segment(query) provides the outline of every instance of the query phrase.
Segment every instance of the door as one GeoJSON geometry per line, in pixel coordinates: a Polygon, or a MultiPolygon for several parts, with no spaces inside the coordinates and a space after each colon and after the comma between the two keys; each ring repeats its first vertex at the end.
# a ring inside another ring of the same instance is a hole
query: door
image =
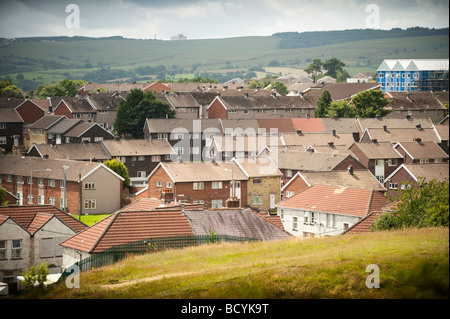
{"type": "Polygon", "coordinates": [[[275,207],[275,201],[276,197],[275,194],[270,194],[270,209],[274,209],[275,207]]]}
{"type": "Polygon", "coordinates": [[[56,144],[59,144],[57,145],[61,144],[61,134],[56,134],[56,144]]]}
{"type": "Polygon", "coordinates": [[[381,160],[375,160],[375,177],[381,182],[379,183],[384,183],[384,177],[385,171],[384,164],[384,160],[380,159],[381,160]]]}

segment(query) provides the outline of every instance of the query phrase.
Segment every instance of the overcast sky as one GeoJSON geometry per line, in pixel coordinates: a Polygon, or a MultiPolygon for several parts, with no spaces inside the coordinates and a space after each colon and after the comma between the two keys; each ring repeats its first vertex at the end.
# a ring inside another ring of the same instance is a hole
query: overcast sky
{"type": "Polygon", "coordinates": [[[190,39],[219,38],[242,36],[265,36],[278,32],[295,31],[299,32],[372,28],[377,27],[383,29],[415,27],[444,28],[449,26],[449,0],[443,0],[266,0],[147,0],[65,0],[0,0],[0,37],[56,36],[61,35],[72,36],[76,35],[98,37],[119,35],[127,38],[148,39],[158,38],[168,40],[171,36],[182,33],[190,39]],[[65,10],[69,4],[75,4],[79,10],[79,25],[77,25],[76,10],[65,10]]]}

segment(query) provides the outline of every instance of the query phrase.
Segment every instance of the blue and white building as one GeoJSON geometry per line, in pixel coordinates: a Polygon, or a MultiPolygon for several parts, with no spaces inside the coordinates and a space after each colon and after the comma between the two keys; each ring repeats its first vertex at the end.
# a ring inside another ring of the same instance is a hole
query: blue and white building
{"type": "Polygon", "coordinates": [[[425,91],[441,91],[449,89],[449,59],[388,59],[383,61],[378,70],[378,83],[382,85],[381,89],[385,92],[402,92],[425,91]]]}

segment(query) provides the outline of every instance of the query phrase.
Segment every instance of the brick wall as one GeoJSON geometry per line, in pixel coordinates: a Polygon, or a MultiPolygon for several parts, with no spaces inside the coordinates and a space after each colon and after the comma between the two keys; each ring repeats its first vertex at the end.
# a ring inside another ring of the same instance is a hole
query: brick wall
{"type": "Polygon", "coordinates": [[[308,184],[299,176],[294,176],[292,181],[283,191],[283,200],[287,198],[286,196],[286,192],[292,192],[295,194],[308,187],[308,184]]]}
{"type": "Polygon", "coordinates": [[[72,119],[73,117],[73,115],[68,108],[64,102],[61,102],[58,107],[54,110],[54,114],[57,115],[65,115],[67,118],[72,119]]]}
{"type": "Polygon", "coordinates": [[[391,179],[390,181],[385,183],[385,186],[387,190],[386,194],[389,199],[393,199],[398,198],[402,195],[403,191],[401,190],[401,186],[403,182],[412,183],[411,187],[417,187],[418,184],[414,180],[410,174],[404,169],[400,169],[391,179]],[[390,182],[392,185],[393,183],[397,184],[397,189],[390,189],[389,186],[390,182]]]}
{"type": "Polygon", "coordinates": [[[281,177],[260,177],[261,183],[254,183],[254,178],[250,178],[247,184],[247,202],[249,206],[262,210],[266,210],[270,209],[270,195],[273,194],[275,195],[275,205],[281,201],[281,189],[280,185],[281,177]],[[262,203],[259,205],[255,205],[253,202],[253,195],[262,195],[262,203]]]}
{"type": "Polygon", "coordinates": [[[30,101],[28,100],[21,105],[16,109],[17,111],[24,121],[25,124],[30,124],[34,123],[38,120],[45,115],[45,112],[40,108],[30,101]]]}
{"type": "Polygon", "coordinates": [[[228,118],[228,112],[224,107],[222,103],[218,100],[220,99],[216,99],[211,105],[208,110],[208,118],[213,119],[224,119],[228,118]]]}

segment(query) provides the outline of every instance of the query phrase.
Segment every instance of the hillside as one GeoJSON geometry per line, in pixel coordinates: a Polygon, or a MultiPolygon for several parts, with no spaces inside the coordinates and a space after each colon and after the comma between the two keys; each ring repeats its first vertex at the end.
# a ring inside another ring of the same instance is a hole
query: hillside
{"type": "Polygon", "coordinates": [[[230,244],[215,244],[132,257],[113,265],[82,273],[80,281],[80,289],[66,289],[64,281],[40,298],[130,298],[173,299],[184,298],[231,299],[269,299],[338,298],[376,299],[449,298],[449,229],[435,229],[377,232],[361,235],[348,235],[324,238],[292,239],[283,241],[230,244]],[[367,289],[366,279],[370,272],[366,272],[366,267],[371,264],[378,265],[380,272],[380,288],[367,289]]]}
{"type": "Polygon", "coordinates": [[[146,81],[163,77],[177,79],[194,76],[196,74],[211,75],[228,73],[229,77],[242,76],[249,71],[259,71],[270,65],[300,69],[306,68],[314,58],[327,59],[336,57],[346,63],[346,68],[351,75],[361,71],[375,71],[382,61],[387,58],[448,58],[449,39],[448,29],[436,30],[418,28],[401,31],[397,30],[374,32],[366,30],[355,30],[278,34],[270,36],[178,41],[146,40],[126,39],[119,37],[104,38],[64,37],[34,38],[20,38],[13,41],[0,38],[0,78],[8,77],[15,80],[19,73],[22,80],[17,84],[24,90],[34,89],[37,84],[56,82],[67,77],[71,79],[84,79],[88,81],[118,81],[146,81]],[[146,70],[142,67],[153,67],[146,70]]]}

